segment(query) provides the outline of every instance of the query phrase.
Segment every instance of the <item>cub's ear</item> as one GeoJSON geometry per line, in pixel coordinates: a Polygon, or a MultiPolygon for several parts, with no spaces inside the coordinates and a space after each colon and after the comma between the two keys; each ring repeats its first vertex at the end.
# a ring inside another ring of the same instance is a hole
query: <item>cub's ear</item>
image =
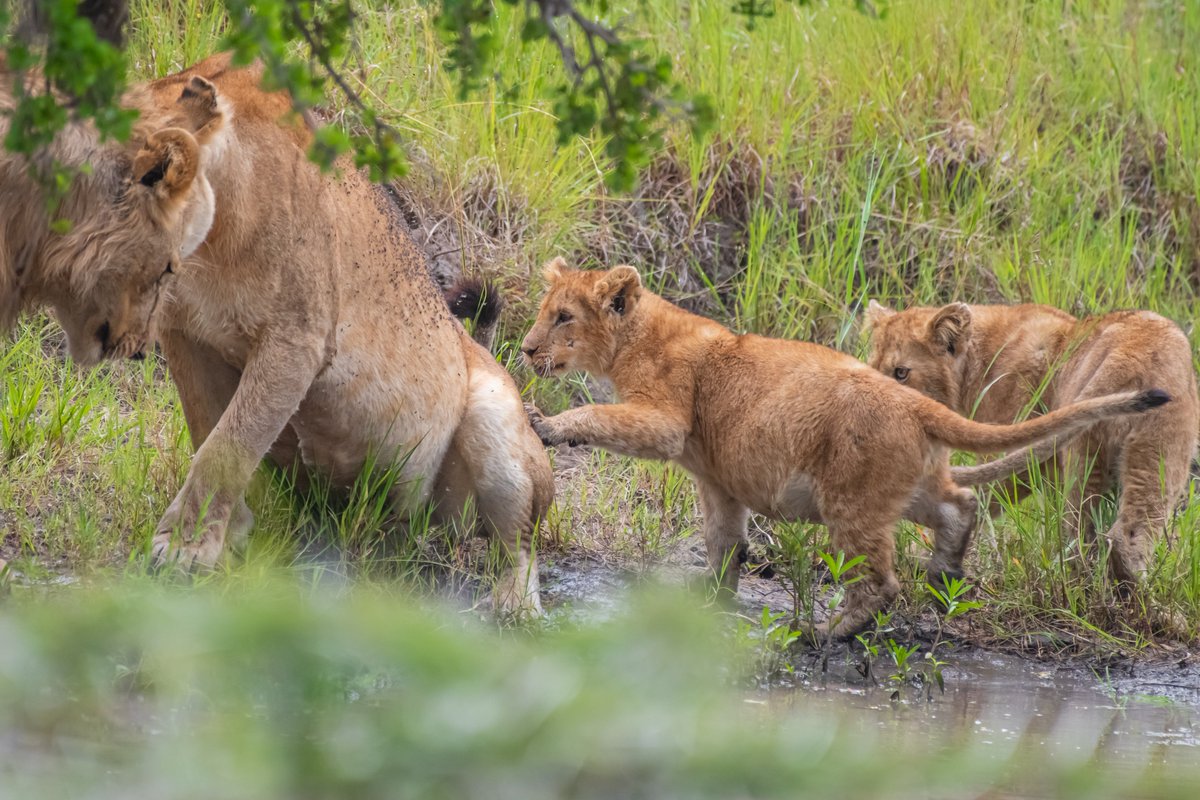
{"type": "Polygon", "coordinates": [[[222,127],[227,119],[215,85],[200,76],[193,76],[183,90],[177,101],[187,120],[187,128],[191,131],[199,144],[204,146],[222,127]]]}
{"type": "Polygon", "coordinates": [[[962,303],[952,303],[938,310],[929,324],[928,328],[930,339],[937,345],[945,349],[949,354],[954,355],[961,350],[969,338],[971,330],[972,318],[971,312],[968,306],[962,303]]]}
{"type": "Polygon", "coordinates": [[[178,202],[183,198],[195,179],[199,165],[199,146],[191,134],[180,128],[165,128],[150,135],[133,162],[133,175],[138,184],[149,188],[160,202],[165,204],[178,202]]]}
{"type": "Polygon", "coordinates": [[[894,310],[879,303],[873,299],[870,299],[864,315],[864,330],[869,330],[878,324],[883,320],[896,314],[894,310]]]}
{"type": "Polygon", "coordinates": [[[564,273],[568,268],[567,262],[561,256],[555,258],[543,267],[543,278],[546,283],[553,283],[562,278],[564,273]]]}
{"type": "Polygon", "coordinates": [[[641,291],[641,282],[639,274],[633,266],[623,265],[611,269],[598,280],[595,287],[595,295],[599,306],[623,316],[636,303],[641,291]]]}

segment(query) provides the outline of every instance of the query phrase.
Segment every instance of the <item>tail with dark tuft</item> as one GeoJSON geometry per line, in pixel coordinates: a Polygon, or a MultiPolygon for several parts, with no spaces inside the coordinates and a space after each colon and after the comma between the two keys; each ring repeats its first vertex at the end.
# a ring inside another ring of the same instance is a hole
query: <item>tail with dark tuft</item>
{"type": "Polygon", "coordinates": [[[1164,405],[1172,400],[1170,395],[1161,389],[1152,389],[1143,392],[1138,395],[1134,405],[1135,410],[1140,412],[1164,405]]]}
{"type": "Polygon", "coordinates": [[[473,339],[490,350],[495,331],[503,305],[499,294],[491,283],[478,278],[463,278],[453,285],[444,290],[444,297],[451,312],[458,318],[464,321],[470,320],[473,324],[473,339]]]}

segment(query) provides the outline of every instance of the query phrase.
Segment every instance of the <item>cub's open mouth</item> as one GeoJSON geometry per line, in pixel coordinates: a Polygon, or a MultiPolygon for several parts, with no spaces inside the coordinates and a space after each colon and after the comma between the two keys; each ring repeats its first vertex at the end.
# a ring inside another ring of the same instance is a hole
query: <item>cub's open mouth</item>
{"type": "Polygon", "coordinates": [[[557,371],[561,368],[561,365],[554,363],[547,359],[534,362],[530,361],[530,366],[538,376],[545,378],[553,377],[557,371]]]}

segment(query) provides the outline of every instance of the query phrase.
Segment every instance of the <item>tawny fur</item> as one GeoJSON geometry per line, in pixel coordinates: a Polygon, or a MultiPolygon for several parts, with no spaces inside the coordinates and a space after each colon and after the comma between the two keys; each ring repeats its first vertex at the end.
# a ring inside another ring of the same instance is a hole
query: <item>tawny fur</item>
{"type": "MultiPolygon", "coordinates": [[[[49,305],[67,334],[69,352],[79,364],[90,365],[105,357],[117,358],[140,355],[152,338],[155,314],[182,258],[200,244],[212,219],[212,194],[197,168],[207,141],[162,121],[149,120],[142,125],[146,135],[127,144],[101,142],[93,129],[73,122],[31,161],[0,150],[0,335],[8,330],[20,312],[49,305]],[[78,171],[67,193],[48,216],[46,190],[33,175],[53,162],[78,171]],[[54,220],[66,222],[65,230],[50,226],[54,220]]],[[[12,85],[16,78],[0,60],[0,111],[13,109],[12,85]]],[[[214,135],[224,123],[221,114],[209,114],[207,134],[214,135]]],[[[24,76],[28,92],[41,90],[35,74],[24,76]]],[[[9,114],[0,113],[0,137],[7,132],[9,114]]]]}
{"type": "Polygon", "coordinates": [[[544,442],[589,444],[627,455],[675,461],[694,476],[698,488],[710,564],[730,591],[737,588],[738,555],[745,547],[747,519],[751,510],[775,519],[820,521],[829,527],[834,549],[868,559],[865,579],[851,585],[843,611],[832,625],[834,635],[857,631],[894,598],[900,588],[893,568],[894,530],[901,516],[928,517],[937,527],[937,546],[929,567],[931,575],[958,572],[975,517],[975,496],[950,480],[944,444],[980,451],[1016,447],[1165,400],[1162,396],[1127,393],[1088,401],[1016,426],[987,426],[965,420],[932,400],[885,377],[853,358],[818,345],[733,333],[714,322],[683,311],[643,288],[633,267],[621,266],[609,271],[571,271],[559,260],[546,268],[547,292],[521,350],[542,377],[580,370],[611,379],[620,402],[610,405],[588,405],[549,418],[530,408],[532,423],[544,442]]]}
{"type": "MultiPolygon", "coordinates": [[[[1056,457],[1058,464],[1045,475],[1067,481],[1072,523],[1090,540],[1094,535],[1094,510],[1108,491],[1120,487],[1117,521],[1107,533],[1114,576],[1126,580],[1136,580],[1147,568],[1156,537],[1162,533],[1185,490],[1196,445],[1200,412],[1191,348],[1185,334],[1172,322],[1149,311],[1122,311],[1080,320],[1060,310],[1040,305],[996,306],[949,305],[941,308],[913,308],[898,313],[873,302],[866,313],[873,341],[869,363],[887,375],[904,377],[904,383],[955,410],[982,422],[1007,423],[1113,392],[1161,388],[1171,395],[1172,403],[1151,415],[1110,420],[1097,424],[1058,448],[1038,448],[1036,458],[1056,457]]],[[[998,462],[954,471],[961,480],[979,484],[1022,472],[1028,463],[1026,454],[1019,452],[998,462]]]]}
{"type": "Polygon", "coordinates": [[[394,500],[401,515],[433,503],[440,518],[457,519],[470,496],[484,525],[498,538],[508,564],[493,593],[498,611],[539,611],[537,572],[530,541],[552,498],[553,480],[546,454],[528,425],[515,382],[452,316],[428,273],[422,254],[404,231],[384,193],[349,163],[339,164],[340,176],[322,174],[307,158],[312,132],[292,111],[287,95],[260,90],[261,68],[236,69],[220,54],[183,72],[134,89],[130,99],[143,114],[135,136],[164,125],[184,128],[204,143],[198,168],[215,197],[215,214],[209,234],[179,272],[176,289],[162,313],[160,338],[197,451],[185,482],[161,521],[152,547],[158,560],[211,565],[224,553],[228,533],[243,535],[253,522],[243,499],[250,477],[265,455],[303,476],[314,470],[341,486],[353,481],[371,456],[378,463],[404,462],[394,500]],[[228,118],[220,132],[208,128],[215,113],[228,118]]]}

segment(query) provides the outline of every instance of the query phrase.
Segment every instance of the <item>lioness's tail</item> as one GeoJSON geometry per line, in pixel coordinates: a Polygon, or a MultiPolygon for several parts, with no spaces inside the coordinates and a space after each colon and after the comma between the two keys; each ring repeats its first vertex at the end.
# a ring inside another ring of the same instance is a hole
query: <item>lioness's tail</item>
{"type": "Polygon", "coordinates": [[[455,284],[444,290],[444,297],[452,313],[461,320],[471,320],[474,326],[472,336],[475,341],[490,351],[503,305],[499,294],[489,282],[476,278],[462,278],[455,284]]]}
{"type": "Polygon", "coordinates": [[[1051,457],[1061,447],[1073,439],[1078,434],[1070,434],[1064,438],[1049,438],[1041,440],[1031,447],[1015,451],[995,460],[971,466],[959,466],[951,468],[951,480],[959,486],[970,487],[991,483],[1026,471],[1031,463],[1040,463],[1051,457]]]}
{"type": "Polygon", "coordinates": [[[960,416],[941,404],[924,396],[918,402],[917,413],[929,437],[952,448],[979,453],[999,452],[1025,446],[1051,436],[1062,436],[1100,420],[1118,415],[1138,413],[1163,405],[1170,401],[1170,396],[1162,390],[1152,389],[1144,392],[1125,392],[1084,400],[1056,410],[1039,417],[1011,425],[984,424],[972,421],[960,416]]]}

